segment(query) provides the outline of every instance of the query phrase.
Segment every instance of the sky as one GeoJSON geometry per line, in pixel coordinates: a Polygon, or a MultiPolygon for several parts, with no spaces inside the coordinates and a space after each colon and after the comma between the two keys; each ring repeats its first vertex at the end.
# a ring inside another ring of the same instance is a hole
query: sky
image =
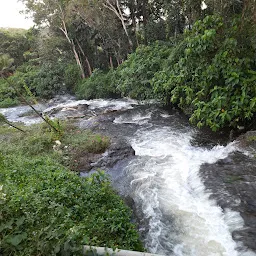
{"type": "MultiPolygon", "coordinates": [[[[22,28],[23,28],[27,29],[33,26],[33,22],[31,18],[27,19],[24,14],[20,14],[19,12],[24,9],[24,5],[20,2],[17,0],[0,0],[0,27],[22,28]]],[[[203,0],[202,2],[202,9],[204,9],[207,7],[204,2],[203,0]]]]}
{"type": "Polygon", "coordinates": [[[24,5],[20,2],[17,1],[19,0],[0,0],[0,27],[22,28],[23,28],[27,29],[33,26],[33,24],[32,19],[26,19],[26,16],[23,14],[21,14],[18,12],[24,9],[24,5]]]}

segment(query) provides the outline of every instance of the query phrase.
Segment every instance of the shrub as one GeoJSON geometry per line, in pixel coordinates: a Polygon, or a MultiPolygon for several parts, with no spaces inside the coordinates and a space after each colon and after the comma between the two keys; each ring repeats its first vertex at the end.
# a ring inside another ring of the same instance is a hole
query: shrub
{"type": "Polygon", "coordinates": [[[151,83],[151,79],[154,77],[155,73],[161,69],[161,66],[165,59],[169,56],[171,49],[170,44],[159,42],[157,42],[149,46],[141,46],[137,48],[136,52],[129,55],[127,60],[117,68],[116,77],[119,91],[120,90],[123,96],[127,96],[138,99],[143,99],[154,98],[158,96],[154,92],[151,83]]]}
{"type": "Polygon", "coordinates": [[[80,83],[81,77],[80,73],[81,73],[77,65],[75,64],[69,64],[65,67],[64,72],[64,83],[65,83],[67,88],[69,92],[74,92],[75,87],[80,83]]]}
{"type": "Polygon", "coordinates": [[[44,98],[50,98],[57,94],[63,93],[67,91],[67,88],[63,78],[65,70],[65,66],[58,63],[52,64],[54,63],[44,63],[40,68],[35,79],[36,90],[36,94],[44,98]]]}
{"type": "Polygon", "coordinates": [[[5,80],[0,78],[0,107],[2,108],[9,107],[17,105],[19,101],[18,100],[17,96],[15,92],[8,84],[5,80]]]}
{"type": "Polygon", "coordinates": [[[84,99],[105,98],[116,98],[120,96],[120,92],[117,90],[115,80],[115,71],[111,69],[107,72],[97,69],[95,69],[90,77],[83,80],[81,82],[76,89],[76,94],[80,99],[84,99]]]}
{"type": "MultiPolygon", "coordinates": [[[[22,66],[18,68],[16,72],[11,76],[8,79],[15,87],[21,93],[25,96],[29,96],[24,88],[25,84],[33,94],[42,98],[50,98],[57,94],[60,94],[68,92],[72,92],[75,86],[80,80],[80,74],[78,69],[76,65],[72,64],[56,63],[45,63],[41,66],[32,66],[27,63],[22,66]]],[[[9,88],[9,86],[7,85],[4,87],[9,88]]],[[[8,93],[6,94],[2,94],[8,96],[8,93]]],[[[9,92],[6,89],[5,92],[9,92]]],[[[1,96],[1,90],[0,92],[0,98],[1,96]]],[[[1,89],[1,82],[0,87],[1,89]]]]}
{"type": "Polygon", "coordinates": [[[13,99],[8,97],[9,98],[6,98],[0,101],[0,108],[4,108],[11,107],[15,106],[19,104],[19,102],[17,98],[13,99]]]}
{"type": "MultiPolygon", "coordinates": [[[[27,127],[28,132],[23,136],[9,128],[1,127],[0,146],[0,238],[0,255],[82,255],[82,245],[87,244],[98,246],[104,246],[138,250],[143,249],[134,226],[130,221],[132,213],[111,187],[108,178],[101,172],[93,175],[88,178],[81,178],[76,173],[68,171],[65,167],[60,164],[60,156],[52,150],[52,139],[50,134],[44,134],[44,129],[37,125],[33,127],[27,127]]],[[[66,141],[78,146],[86,142],[85,136],[79,141],[78,134],[74,141],[70,137],[66,137],[66,141]]]]}
{"type": "MultiPolygon", "coordinates": [[[[177,51],[179,58],[175,58],[172,54],[168,59],[162,69],[157,73],[152,81],[155,91],[164,91],[171,96],[171,102],[176,104],[188,114],[190,115],[190,121],[200,127],[205,125],[210,127],[214,131],[227,126],[235,127],[239,124],[243,125],[247,122],[252,119],[256,112],[256,81],[255,60],[253,56],[255,55],[255,49],[251,44],[244,45],[244,38],[241,38],[238,30],[239,26],[239,21],[234,21],[231,27],[226,28],[221,18],[217,16],[208,16],[202,21],[197,21],[194,25],[192,30],[185,33],[185,38],[173,51],[177,51]]],[[[244,35],[246,39],[250,35],[244,35]]]]}

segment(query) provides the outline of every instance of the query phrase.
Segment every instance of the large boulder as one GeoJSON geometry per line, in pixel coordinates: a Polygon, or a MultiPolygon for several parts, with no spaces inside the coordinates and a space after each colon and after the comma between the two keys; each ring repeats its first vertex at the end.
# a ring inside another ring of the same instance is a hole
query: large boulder
{"type": "Polygon", "coordinates": [[[112,142],[110,146],[98,161],[92,164],[92,166],[99,168],[108,168],[106,169],[113,167],[117,162],[125,159],[135,155],[135,151],[127,141],[123,139],[112,138],[112,142]]]}

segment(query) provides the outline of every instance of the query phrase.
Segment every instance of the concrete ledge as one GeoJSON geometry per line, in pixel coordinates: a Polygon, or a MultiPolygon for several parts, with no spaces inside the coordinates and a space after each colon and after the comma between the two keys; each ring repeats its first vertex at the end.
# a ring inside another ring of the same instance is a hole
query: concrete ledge
{"type": "Polygon", "coordinates": [[[112,248],[100,247],[88,246],[84,246],[84,255],[87,256],[163,256],[165,255],[154,254],[142,252],[133,251],[116,249],[117,250],[110,249],[112,248]]]}

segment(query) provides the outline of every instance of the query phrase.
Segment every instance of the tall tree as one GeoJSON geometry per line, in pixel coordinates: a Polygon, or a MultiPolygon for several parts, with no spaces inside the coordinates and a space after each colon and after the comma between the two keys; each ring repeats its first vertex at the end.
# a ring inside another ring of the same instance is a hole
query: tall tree
{"type": "Polygon", "coordinates": [[[130,47],[134,46],[133,45],[133,43],[127,29],[126,25],[126,21],[123,8],[124,10],[126,7],[118,0],[103,0],[103,6],[105,7],[114,13],[118,18],[121,22],[123,29],[127,37],[130,47]]]}
{"type": "MultiPolygon", "coordinates": [[[[122,59],[126,58],[127,54],[131,49],[131,47],[119,18],[117,16],[114,12],[103,6],[105,0],[95,1],[89,1],[73,0],[73,8],[74,16],[78,25],[76,25],[77,29],[75,34],[84,52],[88,55],[91,60],[90,61],[94,66],[99,67],[104,63],[111,66],[112,61],[114,58],[117,65],[122,62],[122,59]],[[83,37],[85,33],[87,36],[83,37]],[[87,48],[84,46],[87,45],[87,48]],[[98,62],[101,61],[101,64],[98,62]],[[106,63],[106,59],[108,60],[106,63]]],[[[104,64],[105,68],[107,66],[104,64]]]]}
{"type": "Polygon", "coordinates": [[[53,27],[58,29],[62,32],[70,46],[77,64],[80,67],[81,75],[84,79],[85,75],[82,63],[79,54],[78,54],[74,40],[70,36],[68,25],[68,21],[70,13],[70,8],[71,0],[20,0],[25,4],[26,8],[26,13],[29,13],[33,15],[34,21],[38,26],[46,26],[53,27]]]}
{"type": "Polygon", "coordinates": [[[11,56],[14,60],[14,65],[17,66],[22,65],[25,60],[23,55],[25,51],[28,51],[30,47],[30,44],[26,34],[26,30],[22,29],[13,29],[7,28],[9,29],[0,29],[0,54],[7,54],[11,56]]]}

